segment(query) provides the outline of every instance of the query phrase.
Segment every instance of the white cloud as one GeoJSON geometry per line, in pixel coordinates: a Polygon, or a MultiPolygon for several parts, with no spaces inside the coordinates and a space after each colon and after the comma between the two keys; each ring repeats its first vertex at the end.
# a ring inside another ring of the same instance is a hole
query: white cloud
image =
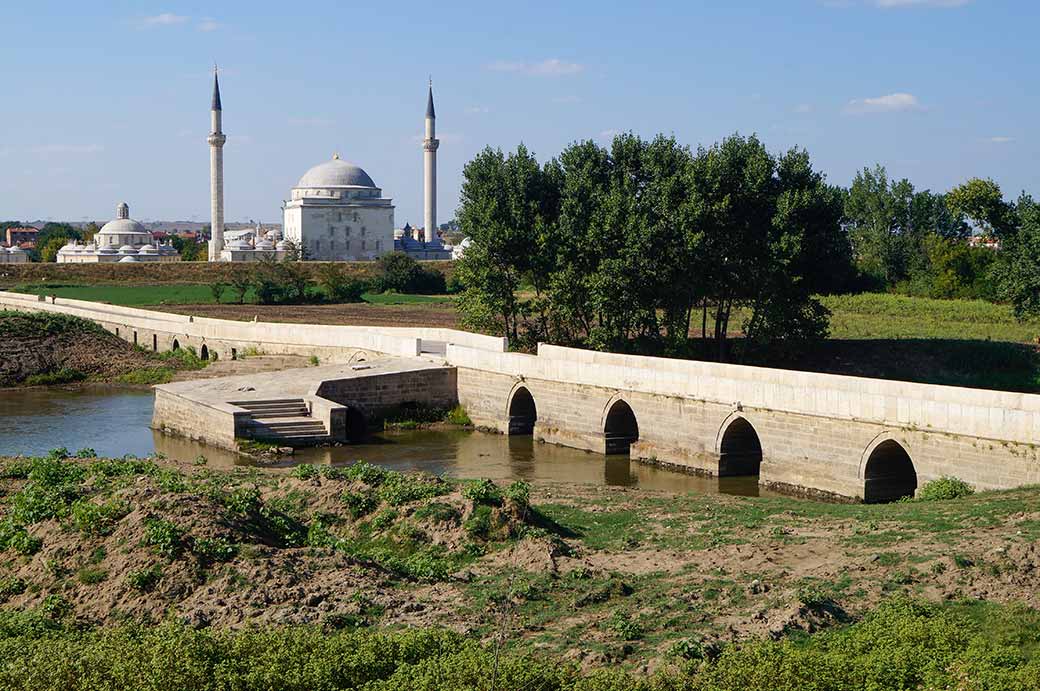
{"type": "Polygon", "coordinates": [[[556,58],[552,58],[537,62],[507,61],[497,61],[490,64],[486,67],[493,71],[519,73],[531,76],[566,76],[581,73],[586,67],[578,63],[564,61],[556,58]]]}
{"type": "Polygon", "coordinates": [[[598,134],[598,138],[602,140],[606,140],[610,141],[623,132],[619,131],[621,130],[611,128],[603,130],[598,134]]]}
{"type": "Polygon", "coordinates": [[[63,144],[48,144],[34,147],[30,150],[34,153],[47,155],[48,154],[90,154],[100,152],[104,150],[103,146],[96,144],[77,145],[63,144]]]}
{"type": "Polygon", "coordinates": [[[186,16],[169,13],[162,13],[157,15],[146,17],[142,20],[145,26],[167,26],[183,24],[187,22],[190,18],[186,16]]]}
{"type": "Polygon", "coordinates": [[[1015,138],[1007,136],[995,136],[987,138],[987,142],[995,144],[1004,144],[1013,143],[1015,140],[1015,138]]]}
{"type": "Polygon", "coordinates": [[[199,31],[206,32],[211,32],[217,30],[220,26],[217,21],[212,18],[206,17],[199,22],[197,27],[199,31]]]}
{"type": "Polygon", "coordinates": [[[845,112],[852,114],[865,114],[912,111],[924,109],[914,95],[907,93],[894,93],[882,96],[853,100],[846,105],[845,112]]]}

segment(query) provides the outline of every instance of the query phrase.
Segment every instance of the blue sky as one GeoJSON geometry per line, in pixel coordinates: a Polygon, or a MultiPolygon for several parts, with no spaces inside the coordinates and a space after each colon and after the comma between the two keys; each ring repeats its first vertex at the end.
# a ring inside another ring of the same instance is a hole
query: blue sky
{"type": "Polygon", "coordinates": [[[279,204],[305,170],[335,152],[362,166],[395,202],[397,224],[422,222],[421,133],[427,75],[434,77],[440,145],[440,220],[450,219],[458,201],[462,167],[485,144],[510,149],[522,140],[543,160],[578,138],[608,141],[613,132],[671,133],[688,145],[710,144],[732,132],[757,133],[773,151],[803,145],[831,182],[848,184],[858,168],[879,163],[923,189],[944,190],[972,176],[993,177],[1011,198],[1024,189],[1040,196],[1036,28],[1040,5],[1032,0],[732,0],[669,2],[357,2],[313,0],[297,3],[21,2],[5,6],[2,70],[7,100],[0,112],[0,218],[107,219],[124,199],[137,219],[208,219],[208,113],[212,63],[222,65],[227,220],[280,220],[279,204]]]}

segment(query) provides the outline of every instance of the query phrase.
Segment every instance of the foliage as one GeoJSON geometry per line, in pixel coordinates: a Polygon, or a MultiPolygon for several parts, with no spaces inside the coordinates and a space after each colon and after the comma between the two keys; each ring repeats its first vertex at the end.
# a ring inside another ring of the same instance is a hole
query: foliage
{"type": "Polygon", "coordinates": [[[516,480],[505,488],[504,492],[504,496],[513,502],[520,506],[525,506],[529,505],[531,487],[529,483],[523,480],[516,480]]]}
{"type": "Polygon", "coordinates": [[[955,216],[967,219],[985,236],[1005,237],[1015,231],[1014,206],[1004,201],[1001,189],[997,183],[990,179],[973,178],[949,191],[946,196],[946,203],[951,213],[955,216]]]}
{"type": "Polygon", "coordinates": [[[50,386],[70,383],[82,381],[86,379],[87,375],[80,371],[70,368],[62,368],[55,371],[39,374],[30,375],[22,382],[26,386],[50,386]]]}
{"type": "Polygon", "coordinates": [[[971,485],[955,477],[944,476],[935,480],[930,481],[922,485],[917,494],[916,499],[926,501],[956,499],[972,495],[975,491],[971,485]]]}
{"type": "Polygon", "coordinates": [[[198,538],[193,540],[191,550],[199,559],[205,562],[219,562],[228,561],[234,558],[237,553],[237,547],[223,538],[219,537],[213,538],[198,538]]]}
{"type": "Polygon", "coordinates": [[[424,267],[416,260],[402,253],[393,252],[381,256],[378,261],[379,274],[373,283],[373,289],[377,292],[391,292],[426,295],[440,295],[446,292],[445,276],[438,270],[424,267]]]}
{"type": "Polygon", "coordinates": [[[361,302],[363,293],[368,289],[368,285],[365,281],[348,276],[341,264],[332,263],[323,263],[318,269],[315,277],[317,285],[323,293],[326,300],[339,303],[354,303],[361,302]]]}
{"type": "Polygon", "coordinates": [[[184,548],[184,533],[177,525],[170,521],[163,519],[150,518],[145,520],[145,532],[144,543],[152,547],[158,555],[171,560],[177,558],[184,548]]]}
{"type": "Polygon", "coordinates": [[[840,232],[841,197],[811,166],[806,152],[793,150],[778,157],[769,154],[756,138],[730,137],[714,147],[693,152],[662,135],[649,142],[627,133],[616,137],[608,151],[591,142],[578,142],[541,167],[525,146],[507,156],[488,148],[466,165],[459,221],[473,243],[456,268],[463,289],[457,301],[464,325],[505,334],[520,348],[541,341],[584,344],[598,349],[676,352],[684,350],[695,311],[713,310],[718,357],[726,358],[730,315],[744,307],[750,315],[743,326],[750,339],[772,342],[816,339],[826,331],[826,312],[812,294],[832,287],[815,268],[848,262],[848,242],[840,232]]]}
{"type": "Polygon", "coordinates": [[[114,499],[109,500],[99,504],[87,499],[79,499],[71,505],[71,518],[73,526],[82,533],[87,536],[95,537],[110,534],[115,528],[118,521],[130,511],[129,505],[125,502],[114,499]]]}
{"type": "Polygon", "coordinates": [[[378,499],[371,490],[354,492],[354,491],[347,492],[342,495],[343,502],[353,518],[357,519],[369,514],[376,509],[379,503],[378,499]]]}
{"type": "Polygon", "coordinates": [[[1000,294],[1012,304],[1015,314],[1020,320],[1040,316],[1040,206],[1030,197],[1023,195],[1017,206],[1019,226],[1017,233],[1005,239],[1002,252],[1003,260],[997,268],[996,273],[1000,294]]]}
{"type": "Polygon", "coordinates": [[[445,421],[451,424],[461,426],[468,426],[472,425],[472,421],[464,407],[460,403],[449,410],[445,417],[445,421]]]}
{"type": "Polygon", "coordinates": [[[478,480],[472,480],[465,483],[462,492],[463,496],[477,504],[499,505],[502,501],[502,492],[495,482],[486,478],[478,480]]]}
{"type": "Polygon", "coordinates": [[[129,587],[136,590],[145,591],[151,591],[162,577],[162,567],[156,564],[144,569],[131,571],[127,575],[126,582],[129,587]]]}

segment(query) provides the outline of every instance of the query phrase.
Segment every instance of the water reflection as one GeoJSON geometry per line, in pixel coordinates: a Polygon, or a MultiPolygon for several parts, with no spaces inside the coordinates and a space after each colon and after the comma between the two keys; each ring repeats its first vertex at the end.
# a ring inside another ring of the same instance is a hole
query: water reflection
{"type": "MultiPolygon", "coordinates": [[[[760,494],[756,477],[721,479],[695,476],[633,462],[622,456],[604,456],[532,441],[532,437],[512,437],[474,432],[437,430],[378,435],[365,444],[330,448],[299,450],[294,458],[275,465],[284,468],[301,462],[347,464],[360,459],[396,470],[425,472],[456,477],[488,477],[497,481],[516,479],[647,488],[675,492],[721,493],[754,496],[760,494]]],[[[153,399],[151,391],[101,387],[61,389],[0,390],[0,455],[42,455],[52,448],[63,446],[73,451],[89,446],[103,456],[118,457],[127,454],[146,456],[157,452],[189,466],[205,455],[207,467],[228,468],[244,463],[242,456],[177,437],[167,436],[149,429],[153,399]]]]}

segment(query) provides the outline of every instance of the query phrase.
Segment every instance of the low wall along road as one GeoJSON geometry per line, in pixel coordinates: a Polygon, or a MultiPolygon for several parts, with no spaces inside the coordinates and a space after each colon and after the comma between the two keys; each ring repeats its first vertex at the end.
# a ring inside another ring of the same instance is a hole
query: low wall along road
{"type": "MultiPolygon", "coordinates": [[[[762,483],[843,497],[880,501],[911,495],[924,482],[946,475],[957,476],[984,490],[1040,483],[1040,396],[711,363],[602,353],[541,344],[536,355],[508,353],[505,340],[456,330],[283,324],[205,319],[79,301],[0,293],[0,308],[56,311],[92,319],[127,340],[157,351],[190,346],[229,358],[251,347],[265,352],[316,355],[324,362],[349,364],[389,357],[439,365],[408,376],[417,404],[434,395],[444,404],[446,381],[476,424],[508,434],[533,434],[537,439],[600,453],[629,453],[633,458],[716,475],[758,474],[762,483]],[[436,384],[421,384],[423,377],[441,377],[436,384]]],[[[334,378],[314,382],[313,396],[362,415],[362,402],[349,400],[358,387],[334,378]]]]}

